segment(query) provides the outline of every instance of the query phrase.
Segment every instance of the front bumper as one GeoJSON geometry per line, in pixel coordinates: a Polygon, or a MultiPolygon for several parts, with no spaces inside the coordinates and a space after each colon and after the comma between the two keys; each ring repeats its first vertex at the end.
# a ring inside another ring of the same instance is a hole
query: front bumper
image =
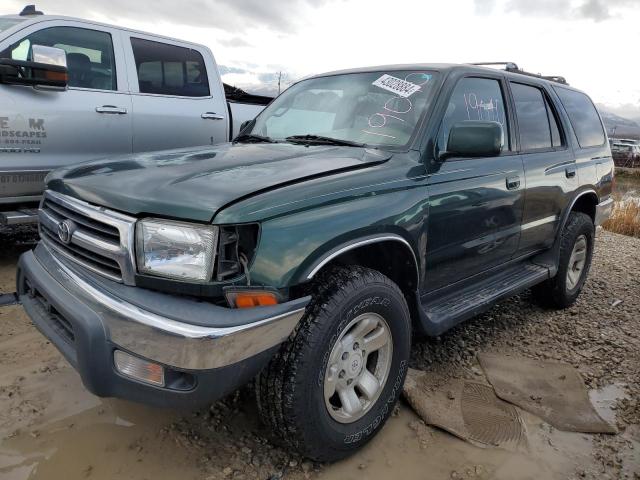
{"type": "Polygon", "coordinates": [[[614,202],[613,198],[610,198],[600,203],[596,207],[595,222],[594,222],[596,226],[602,225],[612,214],[614,202]]]}
{"type": "Polygon", "coordinates": [[[202,303],[196,300],[149,291],[102,280],[95,275],[55,258],[42,243],[34,251],[23,254],[18,265],[18,293],[25,309],[38,328],[62,353],[79,372],[86,387],[98,396],[113,396],[161,406],[197,406],[216,399],[250,380],[268,362],[278,345],[287,338],[302,316],[310,298],[306,297],[275,306],[244,310],[237,310],[202,303]],[[119,374],[114,367],[113,352],[117,349],[162,364],[169,373],[167,387],[156,387],[119,374]]]}

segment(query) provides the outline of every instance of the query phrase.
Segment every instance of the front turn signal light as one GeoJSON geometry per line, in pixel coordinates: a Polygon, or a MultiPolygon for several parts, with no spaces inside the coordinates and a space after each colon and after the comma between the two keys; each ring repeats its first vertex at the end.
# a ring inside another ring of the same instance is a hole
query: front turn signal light
{"type": "Polygon", "coordinates": [[[237,308],[252,308],[256,307],[277,305],[279,303],[277,295],[273,292],[261,291],[232,291],[226,293],[227,300],[230,306],[237,308]]]}
{"type": "Polygon", "coordinates": [[[164,368],[160,365],[129,354],[120,350],[114,350],[114,363],[117,371],[122,374],[148,384],[164,387],[165,383],[164,368]]]}

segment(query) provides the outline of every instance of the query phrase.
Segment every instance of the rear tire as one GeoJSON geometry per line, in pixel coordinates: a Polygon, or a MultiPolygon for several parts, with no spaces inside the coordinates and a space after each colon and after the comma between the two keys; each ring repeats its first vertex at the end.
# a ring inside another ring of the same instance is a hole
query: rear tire
{"type": "Polygon", "coordinates": [[[334,268],[321,276],[305,316],[257,381],[258,406],[262,421],[289,447],[316,461],[329,462],[341,459],[362,447],[379,431],[392,412],[404,383],[411,346],[411,324],[409,310],[404,296],[396,284],[379,272],[361,267],[334,268]]]}
{"type": "Polygon", "coordinates": [[[586,214],[579,212],[571,212],[563,231],[561,239],[558,271],[555,277],[547,280],[533,288],[532,292],[537,301],[544,306],[561,309],[567,308],[574,304],[582,290],[591,265],[595,235],[595,229],[592,219],[586,214]]]}

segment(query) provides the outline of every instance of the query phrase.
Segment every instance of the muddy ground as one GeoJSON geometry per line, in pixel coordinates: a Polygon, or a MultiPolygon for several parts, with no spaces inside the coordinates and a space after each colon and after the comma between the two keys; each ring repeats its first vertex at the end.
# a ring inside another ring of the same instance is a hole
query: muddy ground
{"type": "MultiPolygon", "coordinates": [[[[600,231],[593,268],[584,292],[575,306],[563,312],[548,311],[532,304],[527,293],[506,302],[437,339],[414,342],[412,367],[448,376],[480,378],[482,373],[474,357],[479,352],[508,353],[543,359],[554,359],[572,363],[580,372],[591,390],[592,400],[604,417],[619,427],[618,435],[593,435],[559,432],[532,415],[524,414],[528,444],[514,451],[478,448],[423,424],[403,402],[377,437],[360,453],[335,465],[315,465],[277,447],[258,421],[251,386],[208,408],[197,412],[179,412],[154,409],[118,400],[96,398],[84,390],[77,374],[29,322],[20,306],[0,307],[0,478],[4,480],[41,479],[279,479],[283,478],[362,479],[583,479],[640,479],[640,240],[600,231]]],[[[28,245],[13,247],[13,239],[0,235],[0,292],[13,291],[16,258],[28,245]]],[[[28,232],[19,239],[28,243],[28,232]]]]}

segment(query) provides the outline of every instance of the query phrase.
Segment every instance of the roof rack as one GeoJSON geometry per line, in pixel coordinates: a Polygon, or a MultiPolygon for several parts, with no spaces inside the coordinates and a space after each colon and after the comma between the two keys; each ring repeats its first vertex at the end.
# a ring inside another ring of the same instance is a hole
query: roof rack
{"type": "Polygon", "coordinates": [[[28,5],[24,7],[24,8],[19,15],[22,16],[28,16],[43,15],[43,12],[36,10],[35,5],[31,4],[33,5],[28,5]]]}
{"type": "Polygon", "coordinates": [[[478,66],[497,66],[504,65],[504,70],[508,72],[539,78],[561,84],[569,85],[564,76],[546,76],[525,71],[519,68],[517,64],[513,62],[480,62],[478,63],[471,63],[471,65],[478,66]]]}

